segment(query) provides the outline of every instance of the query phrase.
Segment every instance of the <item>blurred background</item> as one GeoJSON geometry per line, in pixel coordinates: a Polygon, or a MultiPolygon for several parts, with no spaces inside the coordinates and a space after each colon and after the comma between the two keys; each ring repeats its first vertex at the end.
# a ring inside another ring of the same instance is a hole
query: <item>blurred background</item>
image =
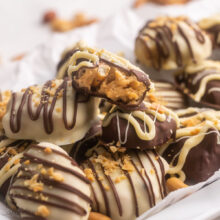
{"type": "Polygon", "coordinates": [[[43,23],[43,17],[45,13],[50,12],[54,12],[59,19],[69,20],[73,19],[76,14],[83,12],[89,18],[95,18],[101,20],[122,9],[127,7],[131,7],[133,0],[63,0],[6,0],[0,0],[0,29],[1,27],[0,36],[0,56],[11,57],[24,53],[28,50],[39,44],[48,40],[53,32],[48,26],[49,25],[43,23]]]}

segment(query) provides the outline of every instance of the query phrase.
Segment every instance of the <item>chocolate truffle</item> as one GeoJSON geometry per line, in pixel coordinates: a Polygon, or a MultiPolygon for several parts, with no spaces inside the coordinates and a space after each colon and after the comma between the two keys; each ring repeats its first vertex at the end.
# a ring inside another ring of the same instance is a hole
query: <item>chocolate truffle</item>
{"type": "Polygon", "coordinates": [[[159,104],[152,104],[144,102],[145,107],[145,111],[137,111],[127,112],[122,110],[115,106],[108,112],[103,121],[103,125],[102,126],[103,130],[102,139],[105,143],[109,143],[113,142],[117,145],[127,147],[125,148],[148,149],[152,149],[167,142],[171,138],[175,137],[175,132],[178,125],[178,118],[176,114],[170,110],[159,104]]]}
{"type": "Polygon", "coordinates": [[[79,42],[75,47],[73,54],[66,62],[63,67],[63,69],[67,69],[68,76],[71,76],[73,80],[73,84],[77,91],[87,94],[108,99],[109,102],[123,106],[125,108],[138,108],[139,104],[142,102],[147,91],[154,87],[151,83],[147,74],[137,67],[133,65],[125,59],[103,49],[90,48],[82,42],[79,42]]]}
{"type": "Polygon", "coordinates": [[[184,70],[179,72],[176,77],[176,81],[180,86],[183,92],[187,95],[189,99],[195,102],[191,104],[193,105],[211,107],[215,108],[220,109],[220,62],[216,61],[209,60],[205,60],[197,64],[187,66],[184,70]]]}
{"type": "Polygon", "coordinates": [[[219,37],[220,29],[220,14],[217,14],[200,20],[198,23],[198,24],[200,27],[202,29],[207,32],[210,36],[213,44],[213,48],[219,48],[220,46],[220,35],[219,37]]]}
{"type": "Polygon", "coordinates": [[[16,174],[18,170],[21,165],[22,158],[24,153],[30,145],[31,145],[32,141],[24,140],[13,140],[8,138],[4,135],[3,130],[0,130],[0,193],[5,199],[7,203],[10,207],[14,207],[10,200],[8,196],[8,189],[10,185],[14,175],[16,174]]]}
{"type": "Polygon", "coordinates": [[[36,86],[32,86],[19,92],[14,92],[8,104],[7,111],[3,118],[3,125],[6,135],[7,136],[14,139],[29,139],[38,141],[47,141],[61,145],[69,144],[77,141],[84,137],[94,120],[96,120],[98,113],[99,99],[92,97],[82,95],[75,91],[72,85],[72,81],[66,78],[62,80],[54,80],[46,82],[44,85],[36,86]]]}
{"type": "Polygon", "coordinates": [[[144,151],[129,150],[125,152],[116,151],[121,149],[114,146],[109,147],[102,145],[97,145],[86,154],[90,155],[89,159],[81,164],[87,177],[91,181],[92,201],[93,199],[92,208],[93,210],[104,214],[108,216],[113,220],[133,220],[140,215],[155,205],[166,196],[165,175],[169,166],[154,150],[144,151]]]}
{"type": "Polygon", "coordinates": [[[64,150],[57,146],[46,142],[43,142],[37,145],[33,144],[29,148],[24,154],[24,161],[21,166],[18,173],[14,179],[9,191],[9,195],[15,205],[20,216],[25,219],[37,219],[58,220],[62,219],[75,220],[87,220],[89,214],[91,201],[90,196],[91,193],[89,183],[83,172],[76,163],[64,150]]]}
{"type": "Polygon", "coordinates": [[[161,69],[168,70],[175,69],[183,66],[192,62],[197,62],[206,58],[210,56],[212,49],[211,41],[206,33],[201,30],[197,24],[191,21],[186,17],[182,16],[176,17],[165,17],[159,17],[154,20],[148,21],[144,27],[140,31],[136,39],[135,46],[135,53],[138,61],[144,65],[150,67],[157,69],[161,69]]]}
{"type": "Polygon", "coordinates": [[[188,109],[179,111],[178,114],[180,118],[180,128],[176,132],[176,139],[175,141],[165,145],[158,151],[167,161],[170,165],[170,168],[168,172],[169,175],[178,177],[181,180],[188,184],[195,184],[199,182],[207,180],[211,176],[220,168],[220,111],[210,110],[212,109],[207,109],[188,108],[188,109]]]}
{"type": "Polygon", "coordinates": [[[174,83],[163,81],[153,81],[155,89],[153,92],[147,94],[145,98],[145,101],[153,103],[157,103],[161,104],[170,109],[173,110],[183,109],[187,107],[187,100],[185,96],[180,92],[178,88],[174,83]]]}

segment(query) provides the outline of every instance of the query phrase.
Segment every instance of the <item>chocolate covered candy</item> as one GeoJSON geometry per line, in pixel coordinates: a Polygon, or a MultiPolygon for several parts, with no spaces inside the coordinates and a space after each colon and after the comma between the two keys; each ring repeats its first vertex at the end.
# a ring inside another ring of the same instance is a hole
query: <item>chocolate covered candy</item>
{"type": "MultiPolygon", "coordinates": [[[[154,86],[151,83],[147,74],[137,67],[133,65],[125,59],[112,53],[102,49],[91,48],[81,42],[79,42],[72,51],[72,56],[69,56],[69,52],[67,52],[63,59],[66,61],[61,61],[62,65],[60,65],[62,69],[67,75],[72,77],[74,86],[78,91],[95,96],[102,97],[115,104],[121,105],[125,108],[137,108],[144,98],[146,92],[154,86]]],[[[65,75],[60,73],[61,70],[58,71],[58,76],[65,75]]]]}
{"type": "Polygon", "coordinates": [[[199,182],[207,180],[211,176],[220,168],[220,111],[208,109],[188,108],[189,109],[177,111],[180,118],[180,128],[176,132],[176,140],[160,148],[159,152],[167,161],[171,165],[168,173],[171,177],[175,176],[188,184],[195,184],[199,182]]]}
{"type": "Polygon", "coordinates": [[[220,45],[220,35],[219,37],[220,29],[220,14],[216,14],[216,15],[211,16],[200,20],[198,23],[199,27],[204,30],[210,35],[213,45],[214,48],[218,48],[220,45]]]}
{"type": "Polygon", "coordinates": [[[182,90],[188,97],[191,101],[193,105],[211,107],[215,108],[220,109],[220,62],[216,61],[209,60],[205,60],[197,64],[187,66],[184,70],[179,72],[176,77],[176,80],[182,90]]]}
{"type": "Polygon", "coordinates": [[[201,30],[198,25],[191,21],[186,17],[182,16],[176,17],[165,17],[159,17],[154,20],[148,21],[144,27],[140,31],[136,39],[135,46],[135,53],[138,61],[146,66],[155,68],[156,69],[160,69],[169,70],[178,68],[183,66],[192,62],[197,62],[206,58],[211,55],[212,48],[211,41],[206,33],[201,30]]]}
{"type": "Polygon", "coordinates": [[[5,197],[5,199],[7,203],[10,207],[14,207],[11,201],[8,196],[8,189],[12,181],[14,176],[17,172],[19,168],[21,165],[21,160],[22,162],[24,152],[27,150],[28,146],[30,146],[32,142],[33,141],[25,140],[15,140],[7,138],[4,134],[3,130],[0,130],[0,192],[3,197],[5,197]]]}
{"type": "Polygon", "coordinates": [[[146,149],[152,149],[167,142],[171,138],[175,137],[175,132],[178,125],[178,118],[174,112],[170,110],[159,104],[152,104],[144,102],[145,110],[141,111],[137,111],[127,112],[122,110],[116,106],[111,109],[104,118],[102,127],[103,129],[102,140],[107,143],[111,143],[113,142],[119,146],[123,146],[127,148],[146,149]]]}
{"type": "Polygon", "coordinates": [[[3,118],[3,126],[7,136],[14,139],[29,139],[39,141],[47,141],[61,145],[69,144],[77,141],[84,137],[93,122],[97,118],[99,101],[97,98],[85,96],[75,91],[72,85],[72,81],[66,78],[62,80],[54,80],[46,82],[44,85],[36,86],[32,86],[22,90],[19,92],[14,92],[8,104],[7,111],[3,118]]]}
{"type": "Polygon", "coordinates": [[[116,146],[112,146],[108,147],[103,145],[98,145],[86,153],[90,158],[81,164],[87,177],[91,181],[92,201],[93,199],[92,208],[95,211],[100,212],[108,216],[113,220],[133,220],[140,215],[155,205],[166,196],[165,175],[168,168],[168,164],[154,151],[142,151],[130,150],[126,152],[120,152],[121,148],[117,148],[116,146]]]}
{"type": "Polygon", "coordinates": [[[37,145],[31,145],[28,150],[24,154],[24,161],[21,166],[18,173],[14,179],[9,191],[9,195],[21,217],[25,219],[39,219],[58,220],[62,219],[75,220],[87,220],[90,210],[90,204],[91,200],[90,198],[91,190],[90,192],[89,182],[86,178],[83,172],[76,163],[64,150],[57,146],[49,143],[43,142],[37,145]]]}

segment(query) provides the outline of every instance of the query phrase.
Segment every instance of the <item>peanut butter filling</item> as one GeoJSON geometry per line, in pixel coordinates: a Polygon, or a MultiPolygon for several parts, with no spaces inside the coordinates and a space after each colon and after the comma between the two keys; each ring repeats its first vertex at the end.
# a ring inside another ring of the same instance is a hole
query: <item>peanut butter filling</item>
{"type": "Polygon", "coordinates": [[[86,68],[88,69],[82,68],[78,73],[78,79],[75,79],[79,87],[87,88],[88,90],[101,96],[105,96],[114,102],[118,102],[122,101],[123,103],[132,104],[137,104],[143,95],[146,90],[146,87],[143,82],[138,81],[135,75],[130,75],[124,71],[114,66],[111,66],[104,63],[99,63],[99,67],[93,68],[86,68]]]}

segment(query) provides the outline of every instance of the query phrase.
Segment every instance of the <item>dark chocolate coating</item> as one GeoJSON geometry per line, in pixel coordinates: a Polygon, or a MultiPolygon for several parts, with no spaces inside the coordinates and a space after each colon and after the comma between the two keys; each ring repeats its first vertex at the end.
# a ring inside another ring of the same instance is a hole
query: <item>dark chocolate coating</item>
{"type": "Polygon", "coordinates": [[[218,36],[220,32],[220,24],[216,24],[218,25],[214,25],[209,28],[205,30],[210,36],[211,40],[212,40],[213,48],[219,48],[220,46],[220,44],[218,42],[218,36]]]}
{"type": "Polygon", "coordinates": [[[102,127],[101,120],[98,120],[94,122],[89,130],[86,134],[83,139],[73,144],[73,146],[69,154],[72,158],[76,160],[76,162],[80,164],[82,162],[86,159],[87,159],[86,155],[85,155],[87,151],[88,150],[93,147],[99,142],[101,135],[102,131],[102,127]]]}
{"type": "Polygon", "coordinates": [[[216,88],[214,87],[220,88],[220,80],[212,80],[207,83],[205,92],[200,101],[198,102],[193,99],[190,95],[191,94],[195,94],[198,90],[202,79],[206,76],[210,74],[210,71],[212,74],[214,70],[207,70],[193,74],[189,74],[185,73],[181,74],[176,77],[176,81],[177,85],[183,93],[185,93],[189,103],[191,106],[200,107],[208,107],[218,109],[220,109],[220,91],[213,91],[209,93],[207,92],[212,88],[216,88]],[[205,73],[206,72],[208,73],[202,77],[194,84],[192,82],[195,77],[199,74],[201,74],[205,73]],[[189,92],[185,92],[183,88],[188,88],[189,92]]]}
{"type": "MultiPolygon", "coordinates": [[[[186,158],[186,160],[182,169],[186,176],[186,183],[192,185],[190,184],[195,184],[199,182],[207,180],[210,177],[220,168],[220,145],[218,142],[217,137],[218,139],[217,133],[209,133],[208,135],[207,133],[201,143],[191,149],[188,154],[186,158]]],[[[167,161],[169,163],[171,162],[173,158],[182,148],[185,142],[188,138],[187,137],[185,138],[180,140],[180,141],[170,144],[168,148],[166,149],[162,155],[167,161]]],[[[174,162],[175,166],[179,157],[177,157],[174,162]]],[[[208,132],[213,130],[215,129],[209,129],[208,132]]]]}
{"type": "MultiPolygon", "coordinates": [[[[143,140],[139,138],[133,126],[131,124],[129,127],[128,131],[127,140],[125,144],[121,144],[121,146],[128,148],[140,148],[141,150],[148,149],[152,149],[165,143],[170,139],[175,137],[175,132],[177,127],[176,123],[172,118],[169,123],[166,119],[166,121],[161,122],[157,120],[155,121],[156,133],[155,137],[151,140],[143,140]]],[[[101,138],[103,142],[109,143],[113,142],[117,143],[119,141],[117,127],[117,120],[116,116],[114,116],[111,121],[109,125],[107,127],[103,127],[103,133],[101,138]]],[[[119,117],[119,122],[122,141],[123,140],[125,139],[125,135],[127,124],[127,120],[124,119],[119,117]]],[[[143,121],[139,120],[141,119],[136,119],[140,125],[141,128],[144,132],[144,126],[143,121]]],[[[149,115],[152,119],[153,119],[153,115],[149,115]]]]}

